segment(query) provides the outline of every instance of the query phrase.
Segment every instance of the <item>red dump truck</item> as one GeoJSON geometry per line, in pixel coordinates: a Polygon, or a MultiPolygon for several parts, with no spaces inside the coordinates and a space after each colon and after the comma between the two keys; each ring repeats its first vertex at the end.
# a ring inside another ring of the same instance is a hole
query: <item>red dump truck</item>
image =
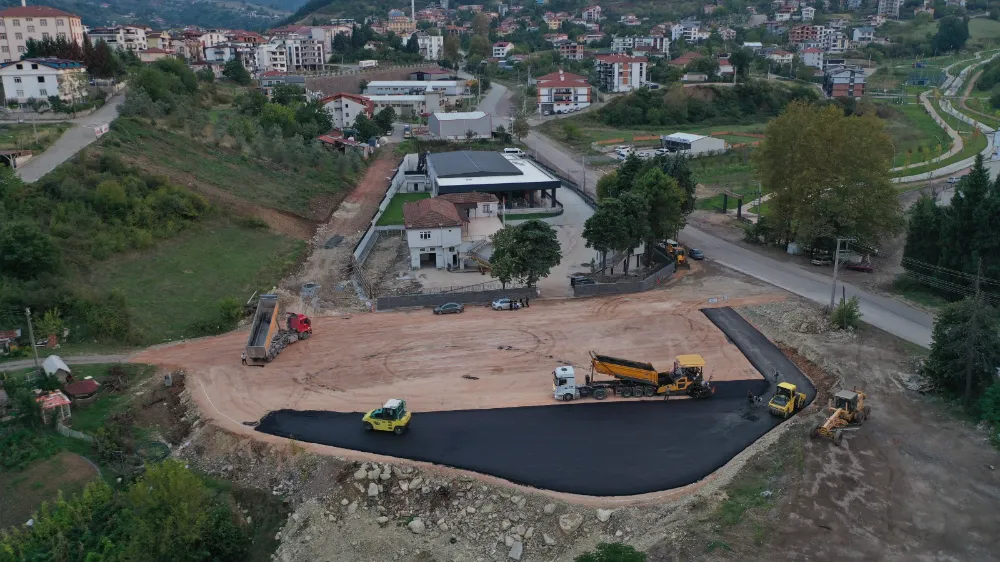
{"type": "Polygon", "coordinates": [[[261,296],[253,319],[247,344],[245,351],[248,364],[262,366],[271,361],[286,347],[290,344],[300,340],[309,338],[312,333],[311,321],[307,315],[288,312],[282,319],[280,314],[277,295],[270,294],[261,296]]]}

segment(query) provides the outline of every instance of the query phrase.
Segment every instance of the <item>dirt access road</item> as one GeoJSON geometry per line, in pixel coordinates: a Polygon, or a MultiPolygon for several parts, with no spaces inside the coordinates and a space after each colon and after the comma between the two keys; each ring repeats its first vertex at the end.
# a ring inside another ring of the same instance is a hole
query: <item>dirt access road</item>
{"type": "Polygon", "coordinates": [[[257,421],[268,412],[277,409],[356,411],[378,406],[391,397],[405,398],[413,411],[452,410],[553,404],[550,373],[558,365],[568,363],[589,370],[589,351],[650,362],[665,371],[679,354],[701,353],[707,361],[706,375],[718,381],[755,378],[759,376],[741,352],[699,311],[713,297],[730,305],[770,301],[780,297],[761,284],[709,276],[702,278],[686,277],[667,289],[620,297],[532,302],[529,308],[516,311],[496,311],[482,307],[470,307],[461,315],[435,316],[428,310],[314,318],[314,336],[287,349],[273,362],[264,367],[242,367],[239,360],[247,336],[243,331],[140,353],[132,361],[181,367],[197,381],[191,388],[206,414],[230,430],[249,431],[241,422],[257,421]]]}

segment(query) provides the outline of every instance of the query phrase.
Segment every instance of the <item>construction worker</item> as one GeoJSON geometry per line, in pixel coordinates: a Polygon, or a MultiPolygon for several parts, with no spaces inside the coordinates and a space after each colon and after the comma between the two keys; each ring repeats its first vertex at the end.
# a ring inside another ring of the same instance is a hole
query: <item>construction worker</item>
{"type": "Polygon", "coordinates": [[[752,392],[752,390],[748,390],[747,399],[748,405],[753,405],[755,401],[755,398],[752,392]]]}
{"type": "Polygon", "coordinates": [[[241,352],[241,362],[243,366],[246,366],[247,365],[247,361],[246,354],[244,351],[242,354],[241,352]]]}

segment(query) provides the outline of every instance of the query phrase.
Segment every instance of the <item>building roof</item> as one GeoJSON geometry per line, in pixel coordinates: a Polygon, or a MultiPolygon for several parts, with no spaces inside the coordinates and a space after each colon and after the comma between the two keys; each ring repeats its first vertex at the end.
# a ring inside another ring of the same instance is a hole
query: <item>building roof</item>
{"type": "Polygon", "coordinates": [[[382,80],[380,81],[371,81],[366,85],[366,89],[370,88],[389,87],[411,87],[415,89],[431,87],[442,88],[450,86],[457,86],[466,82],[463,80],[442,80],[428,81],[406,80],[382,80]]]}
{"type": "Polygon", "coordinates": [[[518,175],[522,173],[498,152],[474,151],[456,151],[432,154],[428,156],[428,161],[434,168],[439,178],[506,176],[513,175],[518,175]]]}
{"type": "Polygon", "coordinates": [[[559,71],[548,74],[536,79],[539,86],[555,86],[561,84],[572,84],[577,83],[580,85],[588,85],[588,79],[582,76],[565,72],[559,69],[559,71]]]}
{"type": "Polygon", "coordinates": [[[598,60],[608,63],[627,63],[646,62],[648,61],[647,57],[641,56],[637,57],[633,57],[621,54],[613,54],[611,55],[599,55],[595,57],[598,60]]]}
{"type": "Polygon", "coordinates": [[[46,6],[14,6],[0,11],[0,17],[79,17],[74,14],[46,6]]]}
{"type": "Polygon", "coordinates": [[[35,400],[40,404],[42,409],[46,410],[69,405],[71,403],[67,396],[60,391],[53,391],[46,395],[40,396],[35,400]]]}
{"type": "Polygon", "coordinates": [[[702,139],[709,138],[705,136],[687,133],[673,133],[673,134],[662,137],[661,138],[666,140],[670,140],[680,142],[685,142],[689,143],[697,141],[702,139]]]}
{"type": "Polygon", "coordinates": [[[693,51],[684,54],[668,62],[670,65],[685,66],[691,62],[695,60],[703,57],[704,55],[693,51]]]}
{"type": "Polygon", "coordinates": [[[452,203],[457,204],[484,203],[493,202],[498,202],[499,200],[496,196],[490,193],[474,192],[465,192],[461,193],[452,193],[442,194],[437,198],[443,199],[452,203]]]}
{"type": "Polygon", "coordinates": [[[408,229],[415,228],[437,228],[451,226],[461,226],[463,222],[459,215],[454,203],[440,198],[430,198],[417,201],[405,203],[403,207],[404,227],[408,229]]]}
{"type": "Polygon", "coordinates": [[[420,102],[425,101],[426,96],[422,94],[414,95],[405,95],[384,94],[380,95],[365,95],[374,102],[390,102],[394,101],[405,102],[420,102]]]}
{"type": "Polygon", "coordinates": [[[337,99],[346,98],[361,104],[366,105],[371,104],[371,100],[366,96],[359,94],[357,94],[342,92],[324,98],[320,100],[320,103],[324,104],[337,99]]]}
{"type": "Polygon", "coordinates": [[[99,389],[100,385],[96,380],[89,378],[83,380],[75,381],[64,386],[64,392],[72,397],[93,394],[99,389]]]}
{"type": "Polygon", "coordinates": [[[854,29],[855,32],[868,33],[874,33],[875,29],[872,27],[859,27],[854,29]]]}
{"type": "Polygon", "coordinates": [[[809,54],[823,53],[824,51],[818,48],[806,48],[801,51],[802,54],[811,53],[809,54]]]}
{"type": "Polygon", "coordinates": [[[33,58],[7,62],[0,64],[0,69],[8,67],[12,65],[27,62],[34,63],[58,70],[67,69],[84,68],[82,62],[65,59],[61,59],[53,57],[47,57],[43,58],[33,58]]]}
{"type": "Polygon", "coordinates": [[[512,46],[513,44],[509,42],[504,41],[500,41],[493,44],[494,47],[503,47],[512,46]]]}
{"type": "Polygon", "coordinates": [[[51,355],[44,360],[43,365],[43,369],[46,374],[51,375],[61,370],[69,373],[73,372],[60,357],[56,355],[51,355]]]}
{"type": "Polygon", "coordinates": [[[440,121],[476,120],[487,117],[486,113],[482,111],[474,111],[472,112],[457,112],[449,113],[437,112],[433,113],[433,116],[440,121]]]}

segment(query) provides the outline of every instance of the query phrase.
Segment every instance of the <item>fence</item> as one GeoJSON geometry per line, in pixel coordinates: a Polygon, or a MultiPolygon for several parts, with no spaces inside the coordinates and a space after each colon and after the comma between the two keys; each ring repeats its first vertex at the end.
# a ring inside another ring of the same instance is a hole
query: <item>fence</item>
{"type": "Polygon", "coordinates": [[[378,221],[389,205],[392,198],[399,190],[405,180],[406,172],[412,164],[414,168],[416,157],[410,159],[410,155],[406,155],[401,160],[396,172],[390,180],[389,185],[376,213],[372,220],[365,234],[356,245],[353,251],[355,262],[361,266],[367,258],[377,239],[376,232],[380,230],[401,230],[401,228],[376,227],[378,221]]]}
{"type": "Polygon", "coordinates": [[[599,283],[584,285],[574,285],[573,289],[575,297],[590,296],[614,295],[641,292],[649,290],[660,284],[664,278],[670,277],[675,272],[675,265],[670,263],[659,270],[649,275],[643,279],[629,282],[613,283],[599,283]]]}
{"type": "Polygon", "coordinates": [[[91,444],[94,440],[93,437],[81,432],[73,430],[64,425],[60,423],[56,423],[56,428],[57,432],[65,436],[85,441],[91,444]]]}
{"type": "Polygon", "coordinates": [[[523,287],[517,288],[471,291],[446,292],[434,294],[415,294],[380,297],[376,299],[376,310],[381,311],[403,308],[423,307],[436,306],[447,303],[476,304],[488,304],[499,298],[508,297],[512,299],[527,298],[534,298],[536,294],[536,288],[523,287]]]}

